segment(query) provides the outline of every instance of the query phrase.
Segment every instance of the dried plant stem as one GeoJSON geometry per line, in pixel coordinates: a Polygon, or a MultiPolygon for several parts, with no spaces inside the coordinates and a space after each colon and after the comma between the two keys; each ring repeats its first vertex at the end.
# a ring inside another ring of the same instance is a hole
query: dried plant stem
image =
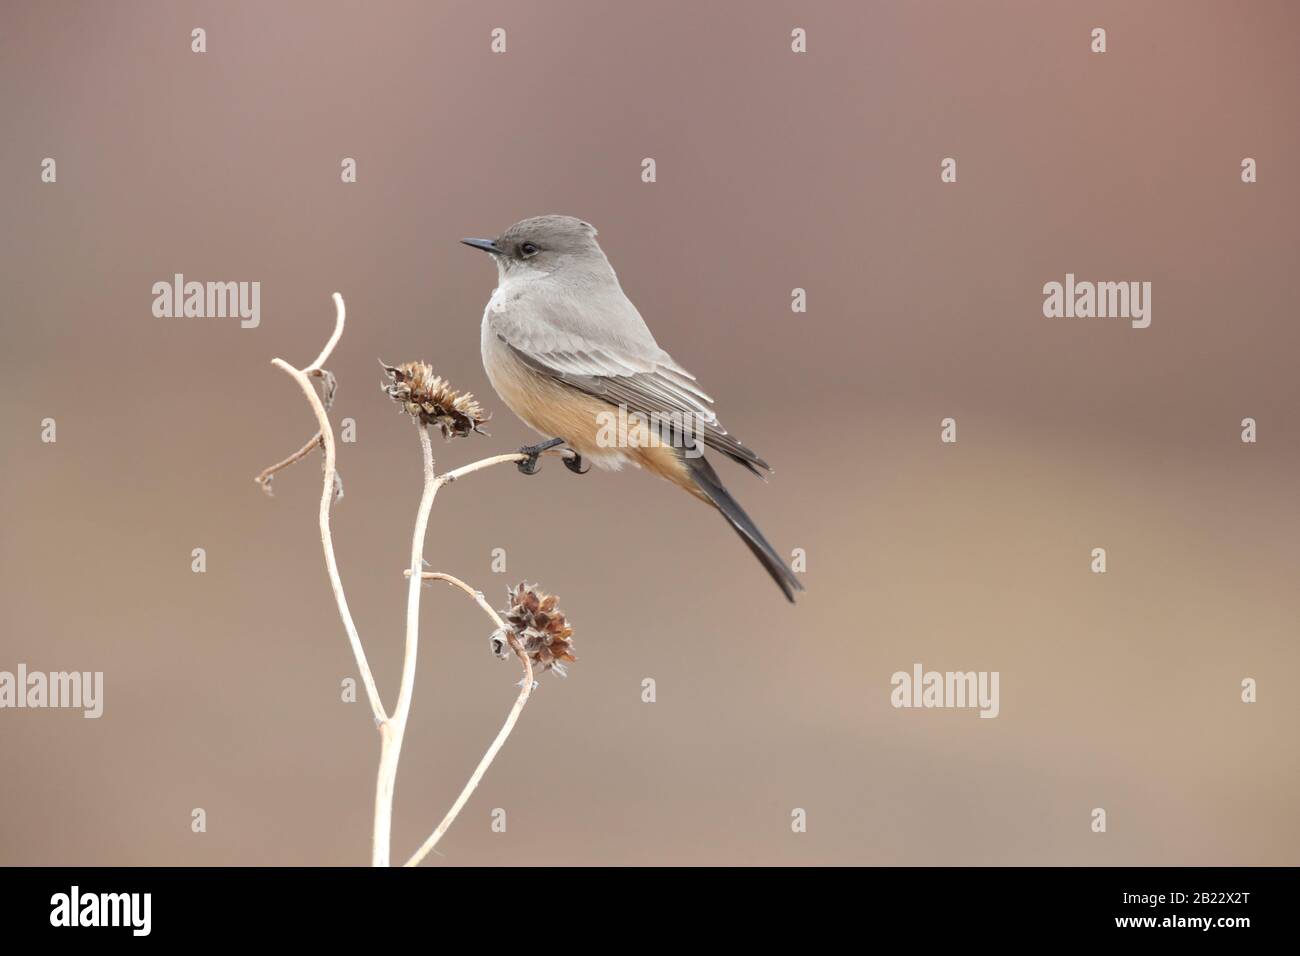
{"type": "MultiPolygon", "coordinates": [[[[270,480],[279,471],[308,456],[317,445],[324,450],[323,484],[318,517],[322,549],[333,595],[353,653],[381,739],[373,829],[372,864],[387,867],[391,859],[391,826],[396,776],[412,701],[418,650],[420,592],[422,580],[443,580],[470,595],[493,621],[520,660],[524,674],[519,693],[507,719],[444,819],[406,865],[415,866],[436,846],[473,793],[512,730],[533,689],[532,662],[512,631],[478,591],[454,576],[438,572],[422,572],[422,552],[432,505],[439,489],[461,477],[495,465],[521,461],[528,457],[518,452],[492,456],[437,476],[435,472],[430,437],[426,427],[418,428],[424,467],[424,485],[413,531],[409,579],[404,657],[396,707],[391,718],[386,713],[347,602],[334,551],[330,521],[336,481],[336,442],[327,411],[333,392],[333,378],[323,367],[343,334],[346,312],[341,294],[333,293],[337,316],[334,331],[317,358],[301,370],[276,357],[271,363],[297,381],[315,415],[320,429],[301,449],[259,474],[255,480],[270,494],[270,480]],[[323,401],[310,379],[324,378],[326,395],[323,401]]],[[[544,454],[563,455],[559,448],[544,454]]]]}
{"type": "MultiPolygon", "coordinates": [[[[531,661],[512,631],[486,601],[481,593],[454,576],[439,572],[424,572],[419,576],[424,580],[441,580],[458,588],[474,599],[503,633],[522,665],[524,673],[520,691],[503,725],[449,811],[434,831],[404,865],[409,867],[416,866],[432,851],[466,804],[512,731],[532,691],[533,677],[531,661]]],[[[517,460],[523,456],[499,456],[507,460],[517,460]]],[[[408,571],[414,584],[416,580],[412,571],[408,571]]],[[[489,459],[485,459],[489,463],[499,463],[489,459]]],[[[487,466],[482,462],[474,464],[487,466]]]]}
{"type": "MultiPolygon", "coordinates": [[[[517,452],[493,456],[473,462],[438,476],[437,481],[439,487],[453,482],[462,477],[495,465],[524,461],[528,456],[517,452]]],[[[557,447],[540,453],[539,457],[564,456],[564,450],[557,447]]],[[[451,581],[457,580],[451,577],[451,581]]]]}
{"type": "Polygon", "coordinates": [[[335,488],[336,454],[335,440],[325,407],[309,377],[324,372],[322,367],[340,338],[345,324],[345,306],[341,294],[333,293],[336,309],[336,324],[334,332],[326,346],[311,365],[300,371],[277,357],[272,364],[289,374],[299,385],[316,416],[325,457],[323,487],[319,510],[319,525],[323,551],[333,594],[377,725],[382,726],[388,719],[346,600],[334,552],[330,522],[330,511],[335,488]]]}
{"type": "MultiPolygon", "coordinates": [[[[442,483],[450,483],[461,477],[494,465],[506,463],[523,461],[527,456],[520,453],[507,453],[483,459],[466,465],[443,474],[438,480],[442,483]]],[[[540,457],[563,454],[560,448],[555,448],[542,453],[540,457]]]]}
{"type": "Polygon", "coordinates": [[[381,726],[381,759],[377,778],[372,860],[373,866],[389,866],[392,810],[397,770],[412,700],[419,640],[420,579],[418,575],[423,563],[423,547],[431,507],[440,485],[435,474],[431,443],[427,427],[420,426],[418,430],[424,465],[424,486],[415,522],[411,549],[410,582],[408,588],[405,651],[397,703],[392,718],[381,726]]]}
{"type": "Polygon", "coordinates": [[[278,472],[301,460],[318,447],[323,447],[321,439],[321,432],[317,431],[303,447],[283,460],[265,469],[254,479],[268,495],[272,494],[272,480],[278,472]]]}
{"type": "MultiPolygon", "coordinates": [[[[510,630],[497,611],[487,602],[482,593],[455,576],[442,572],[436,572],[422,571],[420,575],[422,581],[442,581],[459,589],[473,599],[494,623],[498,629],[506,632],[510,630]]],[[[408,570],[403,573],[409,578],[412,571],[408,570]]]]}

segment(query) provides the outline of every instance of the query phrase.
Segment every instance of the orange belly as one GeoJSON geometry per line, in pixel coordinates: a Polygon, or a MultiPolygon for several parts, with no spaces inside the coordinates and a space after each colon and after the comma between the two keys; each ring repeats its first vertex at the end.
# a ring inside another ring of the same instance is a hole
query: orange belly
{"type": "Polygon", "coordinates": [[[702,500],[709,501],[695,486],[688,469],[675,449],[660,442],[645,421],[631,415],[620,416],[619,408],[539,373],[512,355],[498,352],[486,366],[490,381],[502,400],[528,426],[546,438],[562,437],[568,446],[598,467],[616,469],[629,462],[655,473],[690,491],[702,500]]]}

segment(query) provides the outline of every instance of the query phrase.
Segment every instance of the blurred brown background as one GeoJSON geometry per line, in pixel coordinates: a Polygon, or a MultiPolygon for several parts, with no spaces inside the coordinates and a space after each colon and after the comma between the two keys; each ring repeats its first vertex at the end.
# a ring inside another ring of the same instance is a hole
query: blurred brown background
{"type": "MultiPolygon", "coordinates": [[[[3,284],[0,669],[104,670],[106,712],[0,711],[0,864],[365,864],[378,743],[365,703],[338,700],[354,666],[331,600],[316,532],[319,465],[300,463],[266,500],[250,479],[312,433],[310,409],[270,358],[308,363],[332,329],[331,291],[345,294],[351,322],[330,366],[341,382],[334,420],[356,418],[358,442],[340,447],[346,494],[333,523],[345,586],[387,703],[400,675],[406,553],[421,480],[414,432],[379,393],[377,360],[426,359],[496,411],[491,438],[436,445],[444,469],[532,439],[489,390],[478,356],[478,320],[496,278],[487,260],[456,242],[546,211],[587,217],[654,333],[718,398],[723,422],[778,469],[766,487],[727,464],[722,476],[780,550],[808,550],[807,597],[790,608],[735,536],[706,509],[644,474],[572,476],[553,460],[532,480],[498,468],[445,490],[434,508],[426,556],[499,599],[521,577],[561,594],[581,656],[567,682],[548,677],[433,864],[1297,864],[1298,858],[1297,448],[1297,12],[1279,3],[467,3],[6,3],[0,18],[0,278],[3,284]],[[1001,671],[1001,715],[891,709],[889,675],[912,666],[1001,671]],[[1069,271],[1083,279],[1153,281],[1153,324],[1043,318],[1041,285],[1069,271]],[[193,280],[261,281],[262,326],[246,331],[234,319],[154,319],[150,286],[178,272],[193,280]],[[1110,573],[1089,573],[1090,549],[1108,548],[1110,573]],[[958,445],[939,444],[942,417],[958,419],[958,445]],[[1107,28],[1109,53],[1089,53],[1091,27],[1107,28]],[[1244,416],[1259,420],[1259,444],[1239,442],[1244,416]],[[1108,809],[1109,833],[1089,832],[1091,808],[1108,809]],[[1260,182],[1240,183],[1242,157],[1258,159],[1260,182]],[[789,52],[792,27],[807,28],[809,53],[789,52]],[[1239,702],[1242,678],[1259,680],[1259,703],[1239,702]],[[944,156],[958,159],[958,183],[939,183],[944,156]],[[789,311],[793,287],[808,289],[808,314],[789,311]],[[489,52],[491,28],[507,29],[508,53],[489,52]],[[190,53],[190,29],[206,28],[208,53],[190,53]],[[342,158],[358,160],[358,183],[340,183],[342,158]],[[208,573],[190,572],[192,548],[207,549],[208,573]],[[44,417],[58,420],[58,443],[40,443],[44,417]],[[208,833],[190,833],[193,807],[207,810],[208,833]],[[808,810],[808,833],[791,833],[793,807],[808,810]],[[45,156],[57,159],[57,185],[39,181],[45,156]],[[658,160],[658,183],[639,181],[645,156],[658,160]],[[508,575],[490,571],[494,547],[507,549],[508,575]],[[508,832],[490,832],[491,808],[507,810],[508,832]],[[644,677],[657,680],[658,702],[641,703],[644,677]]],[[[517,671],[488,656],[486,620],[458,593],[425,591],[421,667],[397,792],[393,855],[403,859],[439,820],[507,712],[517,671]]]]}

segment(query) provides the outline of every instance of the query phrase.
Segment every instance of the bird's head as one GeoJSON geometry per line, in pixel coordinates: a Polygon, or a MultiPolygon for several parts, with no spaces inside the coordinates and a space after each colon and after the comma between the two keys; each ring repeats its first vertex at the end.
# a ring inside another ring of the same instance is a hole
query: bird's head
{"type": "Polygon", "coordinates": [[[523,274],[551,274],[557,272],[573,273],[609,269],[609,264],[596,240],[597,230],[590,224],[574,217],[558,215],[546,215],[522,220],[511,226],[495,239],[462,239],[463,244],[488,252],[497,264],[501,278],[523,274]]]}

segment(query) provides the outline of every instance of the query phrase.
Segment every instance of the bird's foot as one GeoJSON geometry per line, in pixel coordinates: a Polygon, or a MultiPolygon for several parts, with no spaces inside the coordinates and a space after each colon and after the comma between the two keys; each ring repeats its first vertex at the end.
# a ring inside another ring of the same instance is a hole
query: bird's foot
{"type": "Polygon", "coordinates": [[[572,454],[564,456],[563,460],[565,467],[575,474],[583,475],[590,471],[590,465],[584,466],[584,462],[582,456],[576,451],[570,450],[572,454]]]}
{"type": "Polygon", "coordinates": [[[519,449],[519,453],[528,457],[516,463],[519,472],[525,475],[535,475],[539,469],[539,456],[545,451],[565,443],[563,438],[554,438],[544,442],[530,446],[524,446],[519,449]]]}

